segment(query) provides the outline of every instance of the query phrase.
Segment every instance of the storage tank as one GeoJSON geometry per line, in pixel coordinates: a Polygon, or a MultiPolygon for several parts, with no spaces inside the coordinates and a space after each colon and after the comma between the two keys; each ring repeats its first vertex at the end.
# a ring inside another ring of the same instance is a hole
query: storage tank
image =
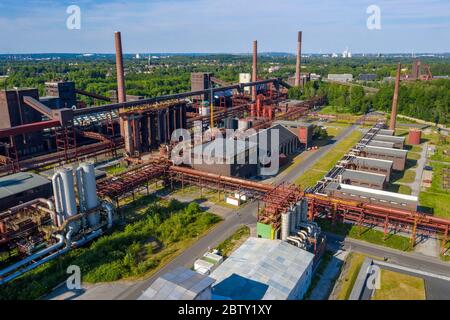
{"type": "MultiPolygon", "coordinates": [[[[53,189],[55,202],[55,210],[57,214],[58,218],[58,224],[60,225],[69,217],[77,215],[77,207],[75,195],[75,190],[73,173],[73,169],[70,167],[63,167],[56,171],[52,178],[53,189]]],[[[78,221],[69,223],[75,233],[78,231],[80,226],[80,222],[78,221]]]]}
{"type": "Polygon", "coordinates": [[[413,145],[419,145],[421,142],[421,131],[419,130],[411,130],[409,131],[408,140],[408,144],[413,145]]]}
{"type": "Polygon", "coordinates": [[[243,131],[248,129],[249,128],[249,124],[248,120],[244,119],[240,119],[238,122],[238,130],[239,130],[243,131]]]}
{"type": "MultiPolygon", "coordinates": [[[[78,193],[80,205],[82,212],[85,212],[93,209],[99,206],[99,203],[97,195],[96,186],[95,170],[93,162],[87,162],[81,164],[77,169],[77,183],[78,193]]],[[[88,223],[91,228],[99,224],[100,220],[100,216],[98,212],[88,214],[88,223]]]]}
{"type": "Polygon", "coordinates": [[[284,213],[282,213],[281,218],[281,240],[285,241],[288,237],[290,233],[291,223],[291,213],[292,212],[288,211],[284,213]]]}
{"type": "Polygon", "coordinates": [[[200,113],[202,116],[206,116],[210,114],[210,106],[201,105],[203,106],[200,107],[200,113]]]}

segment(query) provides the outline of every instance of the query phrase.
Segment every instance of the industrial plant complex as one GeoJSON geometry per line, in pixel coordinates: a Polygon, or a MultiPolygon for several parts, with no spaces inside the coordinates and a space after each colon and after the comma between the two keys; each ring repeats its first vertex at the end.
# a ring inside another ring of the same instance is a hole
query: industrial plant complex
{"type": "MultiPolygon", "coordinates": [[[[309,186],[294,182],[303,163],[311,162],[304,170],[319,160],[321,149],[324,157],[334,157],[332,150],[319,133],[328,125],[319,112],[327,103],[326,96],[318,95],[302,100],[289,98],[289,88],[305,88],[311,80],[311,74],[302,72],[302,31],[298,34],[295,76],[264,78],[258,73],[258,41],[253,42],[252,68],[231,83],[222,80],[210,72],[193,72],[190,76],[191,91],[147,98],[128,94],[121,33],[115,32],[117,88],[108,97],[78,89],[74,81],[53,81],[45,83],[45,95],[41,96],[37,88],[0,89],[0,250],[3,254],[0,264],[0,287],[12,286],[25,275],[82,247],[89,248],[90,244],[124,226],[127,206],[140,200],[141,195],[162,194],[161,188],[174,192],[195,186],[203,196],[212,191],[229,211],[217,229],[229,219],[241,219],[244,214],[250,222],[235,223],[252,225],[251,235],[240,242],[238,247],[225,255],[219,250],[212,250],[216,239],[209,239],[212,247],[166,269],[162,266],[152,280],[141,286],[133,298],[144,300],[301,300],[310,295],[314,278],[326,256],[332,237],[326,226],[345,225],[375,230],[387,238],[392,234],[407,238],[412,249],[419,238],[428,237],[439,240],[439,254],[447,256],[450,220],[421,211],[418,194],[403,194],[392,189],[392,179],[408,170],[410,148],[421,143],[421,130],[413,127],[406,136],[396,135],[398,98],[402,77],[398,66],[390,115],[368,112],[349,124],[360,136],[331,167],[327,167],[322,177],[309,186]],[[112,173],[106,169],[119,164],[125,166],[123,171],[112,173]],[[87,105],[79,97],[93,98],[94,105],[87,105]]],[[[329,74],[327,80],[348,83],[353,80],[352,74],[329,74]]],[[[413,79],[427,81],[420,73],[420,62],[414,62],[413,79]]],[[[148,235],[153,246],[146,252],[156,252],[162,245],[148,235]]],[[[231,226],[219,236],[230,236],[231,226]]]]}

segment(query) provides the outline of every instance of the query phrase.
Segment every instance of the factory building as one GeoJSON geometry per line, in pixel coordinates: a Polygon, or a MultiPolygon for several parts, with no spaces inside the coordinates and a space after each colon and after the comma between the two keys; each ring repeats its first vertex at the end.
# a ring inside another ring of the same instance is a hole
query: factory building
{"type": "Polygon", "coordinates": [[[386,129],[380,129],[378,132],[378,134],[382,135],[386,135],[393,136],[395,134],[394,130],[386,129]]]}
{"type": "MultiPolygon", "coordinates": [[[[5,129],[31,123],[42,121],[42,116],[39,112],[25,104],[24,97],[28,96],[34,98],[35,100],[39,100],[39,94],[37,89],[19,89],[15,90],[4,90],[0,91],[0,111],[1,115],[0,120],[0,129],[5,129]]],[[[43,136],[42,131],[13,136],[13,141],[19,157],[37,153],[44,151],[43,136]]],[[[9,139],[2,142],[10,143],[9,139]]]]}
{"type": "Polygon", "coordinates": [[[394,148],[403,149],[405,142],[405,137],[394,136],[377,134],[377,135],[374,136],[373,140],[376,141],[390,142],[394,144],[394,148]]]}
{"type": "Polygon", "coordinates": [[[211,300],[211,285],[215,282],[212,278],[183,267],[178,267],[173,270],[156,279],[149,288],[144,291],[138,300],[211,300]]]}
{"type": "Polygon", "coordinates": [[[389,182],[393,166],[393,161],[389,160],[384,160],[372,158],[357,157],[353,157],[351,163],[347,167],[355,170],[375,173],[384,175],[386,177],[386,181],[389,182]]]}
{"type": "Polygon", "coordinates": [[[389,148],[370,146],[365,146],[362,151],[360,155],[365,157],[386,160],[391,160],[393,163],[393,169],[398,171],[402,171],[405,169],[406,159],[408,151],[406,150],[389,148]]]}
{"type": "Polygon", "coordinates": [[[216,300],[296,300],[302,299],[310,286],[313,270],[313,254],[281,240],[273,240],[258,238],[249,238],[219,266],[209,276],[215,280],[212,289],[212,298],[216,300]]]}
{"type": "MultiPolygon", "coordinates": [[[[208,89],[211,87],[211,79],[214,75],[212,73],[204,72],[198,72],[196,73],[191,73],[191,90],[192,92],[201,91],[208,89]]],[[[210,101],[209,94],[208,94],[200,96],[205,100],[210,101]]]]}
{"type": "Polygon", "coordinates": [[[377,205],[394,208],[415,211],[417,210],[418,202],[418,198],[414,196],[406,195],[363,187],[337,183],[333,182],[328,184],[324,189],[324,193],[331,197],[332,197],[377,205]]]}
{"type": "Polygon", "coordinates": [[[257,153],[258,145],[255,143],[247,141],[219,138],[202,145],[198,145],[193,148],[193,168],[200,171],[212,173],[220,175],[249,178],[257,175],[258,171],[257,153]],[[255,162],[250,160],[254,158],[255,162]]]}
{"type": "Polygon", "coordinates": [[[342,183],[351,185],[364,187],[376,189],[381,190],[385,187],[386,183],[386,176],[382,174],[371,173],[362,171],[346,169],[341,175],[340,180],[342,183]]]}
{"type": "Polygon", "coordinates": [[[305,148],[308,148],[312,143],[313,137],[314,125],[310,123],[305,123],[294,121],[284,121],[280,120],[275,122],[275,124],[279,124],[286,128],[298,136],[300,143],[305,145],[305,148]]]}
{"type": "Polygon", "coordinates": [[[52,196],[52,188],[51,181],[37,174],[26,172],[21,172],[5,176],[0,178],[0,211],[6,210],[19,204],[27,202],[37,198],[48,198],[52,196]]]}
{"type": "Polygon", "coordinates": [[[353,79],[353,75],[351,74],[328,74],[328,77],[327,77],[329,81],[344,82],[351,82],[353,79]]]}

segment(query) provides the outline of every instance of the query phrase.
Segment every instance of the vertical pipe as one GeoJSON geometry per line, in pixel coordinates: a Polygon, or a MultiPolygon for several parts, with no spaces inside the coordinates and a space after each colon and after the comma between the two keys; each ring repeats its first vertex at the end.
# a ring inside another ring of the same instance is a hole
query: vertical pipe
{"type": "Polygon", "coordinates": [[[401,65],[402,64],[398,63],[396,76],[394,93],[392,105],[392,109],[389,129],[395,131],[398,103],[398,98],[400,81],[401,65]]]}
{"type": "MultiPolygon", "coordinates": [[[[124,73],[123,58],[122,48],[121,33],[119,32],[115,32],[115,39],[116,59],[116,63],[117,85],[117,89],[118,103],[122,103],[126,102],[125,81],[124,73]]],[[[120,117],[120,130],[123,138],[125,133],[123,119],[120,117]]],[[[119,109],[119,113],[123,111],[123,109],[119,109]]]]}
{"type": "MultiPolygon", "coordinates": [[[[252,81],[255,82],[257,81],[257,40],[253,41],[253,58],[252,77],[252,81]]],[[[253,86],[252,95],[252,100],[255,101],[257,96],[257,87],[255,86],[253,86]]]]}
{"type": "Polygon", "coordinates": [[[295,86],[299,86],[300,85],[301,75],[301,56],[302,38],[302,31],[299,31],[298,34],[298,39],[297,56],[296,69],[295,86]]]}

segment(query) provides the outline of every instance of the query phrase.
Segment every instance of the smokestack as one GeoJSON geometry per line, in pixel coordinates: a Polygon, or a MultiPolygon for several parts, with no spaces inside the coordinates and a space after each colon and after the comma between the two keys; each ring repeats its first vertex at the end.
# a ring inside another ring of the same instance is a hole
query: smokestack
{"type": "Polygon", "coordinates": [[[121,103],[126,102],[125,83],[124,74],[123,59],[122,48],[121,33],[119,32],[115,32],[115,37],[116,59],[116,66],[117,80],[118,102],[121,103]]]}
{"type": "MultiPolygon", "coordinates": [[[[121,34],[120,32],[115,32],[115,38],[116,60],[116,64],[117,86],[117,94],[118,102],[121,103],[127,102],[126,101],[125,82],[123,60],[121,34]]],[[[120,118],[119,119],[121,136],[125,138],[125,133],[129,134],[129,130],[125,130],[125,126],[124,119],[120,118]]],[[[119,109],[119,114],[120,112],[124,109],[119,109]]]]}
{"type": "MultiPolygon", "coordinates": [[[[252,77],[252,81],[255,82],[257,81],[257,43],[256,39],[253,43],[253,58],[252,77]]],[[[252,100],[255,101],[256,101],[257,95],[257,90],[256,86],[254,86],[252,92],[252,100]]]]}
{"type": "Polygon", "coordinates": [[[302,39],[302,31],[299,31],[298,34],[298,39],[297,56],[296,71],[295,82],[295,86],[299,86],[300,85],[301,77],[301,57],[302,39]]]}
{"type": "Polygon", "coordinates": [[[398,97],[400,81],[401,65],[399,62],[397,69],[397,72],[396,76],[394,93],[393,97],[392,108],[390,123],[390,125],[389,129],[391,130],[395,130],[396,124],[397,111],[398,103],[398,97]]]}

